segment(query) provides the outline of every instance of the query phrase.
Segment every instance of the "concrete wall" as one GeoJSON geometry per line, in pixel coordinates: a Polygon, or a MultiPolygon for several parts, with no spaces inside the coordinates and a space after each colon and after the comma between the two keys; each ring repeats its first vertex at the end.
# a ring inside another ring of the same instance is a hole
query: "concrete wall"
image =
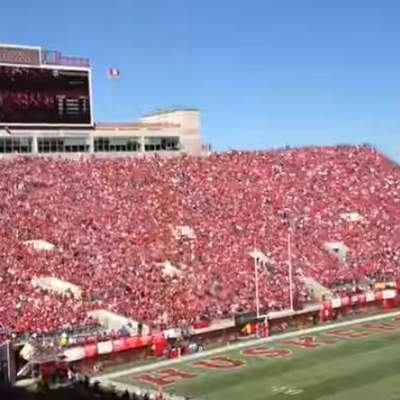
{"type": "Polygon", "coordinates": [[[198,156],[202,154],[202,144],[200,134],[201,125],[200,120],[200,112],[196,110],[172,110],[153,114],[140,119],[141,122],[148,123],[160,123],[171,124],[179,126],[177,130],[186,153],[189,154],[198,156]]]}

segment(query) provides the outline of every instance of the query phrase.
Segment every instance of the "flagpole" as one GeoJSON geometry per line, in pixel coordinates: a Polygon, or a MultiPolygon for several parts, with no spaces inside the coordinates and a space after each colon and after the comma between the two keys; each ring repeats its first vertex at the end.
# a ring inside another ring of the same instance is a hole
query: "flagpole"
{"type": "Polygon", "coordinates": [[[111,114],[114,112],[114,104],[116,101],[116,95],[115,90],[116,84],[112,81],[116,81],[116,79],[120,77],[120,70],[115,68],[109,68],[107,71],[108,80],[110,81],[109,86],[109,92],[108,94],[109,98],[109,102],[108,107],[111,114]]]}
{"type": "Polygon", "coordinates": [[[111,115],[113,115],[113,91],[113,80],[109,74],[108,72],[108,102],[107,100],[108,113],[111,115]]]}

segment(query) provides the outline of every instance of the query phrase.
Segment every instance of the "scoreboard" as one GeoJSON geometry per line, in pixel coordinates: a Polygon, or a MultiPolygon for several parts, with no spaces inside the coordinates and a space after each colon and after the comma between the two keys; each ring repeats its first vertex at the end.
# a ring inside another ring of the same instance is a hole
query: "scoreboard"
{"type": "Polygon", "coordinates": [[[92,126],[90,86],[90,68],[48,65],[41,64],[41,52],[34,49],[5,47],[0,47],[0,126],[67,126],[71,125],[78,126],[92,126]]]}
{"type": "Polygon", "coordinates": [[[35,65],[39,65],[40,63],[41,52],[39,48],[14,47],[12,46],[0,46],[0,63],[5,64],[16,64],[35,65]]]}

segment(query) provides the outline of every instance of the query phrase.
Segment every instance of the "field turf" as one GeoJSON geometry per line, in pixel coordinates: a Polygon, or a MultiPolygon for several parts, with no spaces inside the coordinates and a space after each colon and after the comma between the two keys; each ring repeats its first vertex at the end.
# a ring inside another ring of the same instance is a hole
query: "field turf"
{"type": "Polygon", "coordinates": [[[127,373],[121,371],[121,375],[112,378],[112,382],[157,389],[157,378],[166,393],[198,399],[221,400],[239,400],[284,399],[293,398],[301,400],[327,399],[332,400],[389,400],[400,399],[400,319],[383,317],[381,320],[339,328],[315,334],[254,345],[244,348],[214,355],[207,355],[203,358],[187,361],[183,358],[176,364],[144,372],[127,373]]]}

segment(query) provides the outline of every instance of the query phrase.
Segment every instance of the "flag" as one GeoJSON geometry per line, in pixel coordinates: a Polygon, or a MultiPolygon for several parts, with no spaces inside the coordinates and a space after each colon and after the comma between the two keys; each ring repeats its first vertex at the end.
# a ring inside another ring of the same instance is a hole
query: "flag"
{"type": "Polygon", "coordinates": [[[110,68],[108,71],[108,77],[111,78],[116,78],[120,76],[120,70],[119,70],[115,68],[110,68]]]}

